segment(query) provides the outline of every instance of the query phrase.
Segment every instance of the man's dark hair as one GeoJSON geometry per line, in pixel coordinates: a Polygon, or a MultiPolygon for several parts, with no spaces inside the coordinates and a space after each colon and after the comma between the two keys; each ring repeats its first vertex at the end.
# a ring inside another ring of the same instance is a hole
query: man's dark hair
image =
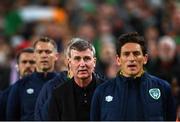
{"type": "Polygon", "coordinates": [[[70,50],[75,49],[73,50],[82,51],[86,51],[84,50],[89,49],[93,52],[93,56],[95,56],[95,52],[96,54],[94,46],[89,42],[85,40],[78,38],[74,38],[70,41],[73,42],[69,45],[68,49],[69,47],[69,54],[68,54],[70,58],[71,54],[70,56],[70,50]]]}
{"type": "Polygon", "coordinates": [[[51,39],[48,37],[40,37],[40,38],[36,40],[33,44],[33,46],[34,50],[38,42],[40,42],[51,43],[54,47],[56,52],[57,50],[57,46],[56,42],[52,39],[51,39]]]}
{"type": "Polygon", "coordinates": [[[21,55],[21,54],[26,53],[34,53],[34,49],[32,48],[26,48],[22,49],[22,50],[18,52],[16,58],[17,64],[19,64],[19,59],[21,55]]]}
{"type": "Polygon", "coordinates": [[[122,46],[126,44],[127,43],[136,43],[140,45],[143,53],[143,55],[147,54],[147,50],[145,41],[143,37],[141,36],[136,32],[128,32],[130,33],[123,34],[120,36],[117,42],[116,47],[116,51],[119,56],[121,55],[121,50],[122,46]]]}

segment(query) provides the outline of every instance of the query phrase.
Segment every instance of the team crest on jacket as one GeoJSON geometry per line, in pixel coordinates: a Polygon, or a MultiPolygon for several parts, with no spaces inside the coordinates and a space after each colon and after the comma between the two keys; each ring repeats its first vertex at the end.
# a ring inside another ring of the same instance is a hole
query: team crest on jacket
{"type": "Polygon", "coordinates": [[[25,91],[29,94],[33,94],[34,93],[34,89],[30,88],[29,88],[25,91]]]}
{"type": "Polygon", "coordinates": [[[161,94],[161,93],[159,88],[153,88],[149,90],[149,93],[152,98],[156,100],[160,98],[161,94]]]}
{"type": "Polygon", "coordinates": [[[109,95],[105,97],[105,101],[110,102],[113,100],[113,97],[109,95]]]}

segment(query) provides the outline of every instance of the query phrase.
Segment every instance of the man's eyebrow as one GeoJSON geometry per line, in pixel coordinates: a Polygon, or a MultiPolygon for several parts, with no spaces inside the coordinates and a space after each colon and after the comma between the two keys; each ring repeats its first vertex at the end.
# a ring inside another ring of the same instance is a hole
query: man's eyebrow
{"type": "Polygon", "coordinates": [[[82,57],[80,56],[73,56],[76,57],[82,57]]]}
{"type": "Polygon", "coordinates": [[[139,50],[135,50],[133,51],[120,51],[123,52],[141,52],[139,50]]]}

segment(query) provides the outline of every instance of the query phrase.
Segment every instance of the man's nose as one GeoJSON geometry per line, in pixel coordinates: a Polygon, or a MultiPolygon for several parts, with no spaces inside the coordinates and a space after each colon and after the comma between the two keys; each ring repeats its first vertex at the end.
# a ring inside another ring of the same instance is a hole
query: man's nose
{"type": "Polygon", "coordinates": [[[85,66],[85,61],[82,59],[81,58],[80,65],[81,66],[85,66]]]}
{"type": "Polygon", "coordinates": [[[133,53],[130,53],[130,54],[128,58],[129,60],[134,61],[135,59],[135,55],[134,57],[133,53]]]}
{"type": "Polygon", "coordinates": [[[31,67],[31,66],[30,62],[28,62],[24,65],[26,65],[26,67],[31,67]]]}
{"type": "Polygon", "coordinates": [[[47,53],[44,51],[42,51],[41,56],[43,57],[47,57],[47,53]]]}

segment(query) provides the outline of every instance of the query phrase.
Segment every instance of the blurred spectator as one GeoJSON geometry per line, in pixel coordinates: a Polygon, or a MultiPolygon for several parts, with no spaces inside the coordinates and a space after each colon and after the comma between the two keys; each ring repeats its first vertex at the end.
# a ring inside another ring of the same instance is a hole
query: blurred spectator
{"type": "Polygon", "coordinates": [[[78,27],[76,36],[77,36],[86,40],[87,40],[92,43],[95,39],[96,37],[96,30],[93,24],[89,23],[83,23],[78,27]]]}
{"type": "Polygon", "coordinates": [[[158,58],[153,63],[149,63],[152,64],[148,66],[147,70],[156,76],[157,76],[165,80],[166,80],[172,85],[173,89],[172,88],[174,96],[176,96],[177,98],[178,95],[180,83],[180,75],[179,77],[180,71],[180,67],[179,69],[180,63],[180,59],[176,51],[176,44],[174,40],[170,37],[168,36],[164,36],[162,37],[161,37],[158,43],[158,58]]]}
{"type": "Polygon", "coordinates": [[[10,82],[10,74],[11,70],[10,65],[10,55],[12,52],[11,53],[11,48],[7,42],[8,41],[4,39],[6,38],[0,37],[0,91],[4,90],[5,89],[9,86],[10,82]]]}
{"type": "Polygon", "coordinates": [[[146,41],[147,45],[147,51],[149,58],[148,56],[149,60],[148,58],[149,62],[147,63],[153,63],[156,59],[158,55],[157,44],[159,37],[160,36],[159,33],[158,29],[154,26],[149,26],[149,27],[145,29],[144,33],[144,37],[146,41]]]}
{"type": "Polygon", "coordinates": [[[115,40],[114,42],[115,38],[113,34],[113,28],[111,23],[107,20],[99,20],[98,22],[97,29],[98,33],[96,38],[93,42],[93,46],[94,45],[97,52],[97,59],[99,59],[100,55],[101,51],[100,53],[103,43],[110,42],[108,43],[107,44],[107,45],[115,42],[115,40]]]}
{"type": "Polygon", "coordinates": [[[105,40],[103,44],[102,42],[100,53],[99,58],[97,61],[97,63],[95,71],[101,75],[105,78],[107,79],[112,78],[115,76],[116,76],[117,71],[119,70],[116,63],[116,56],[115,45],[111,42],[106,41],[105,43],[105,40]]]}
{"type": "Polygon", "coordinates": [[[174,39],[177,45],[177,50],[180,55],[180,8],[178,9],[177,9],[173,12],[172,17],[172,32],[171,30],[170,34],[174,39]]]}

